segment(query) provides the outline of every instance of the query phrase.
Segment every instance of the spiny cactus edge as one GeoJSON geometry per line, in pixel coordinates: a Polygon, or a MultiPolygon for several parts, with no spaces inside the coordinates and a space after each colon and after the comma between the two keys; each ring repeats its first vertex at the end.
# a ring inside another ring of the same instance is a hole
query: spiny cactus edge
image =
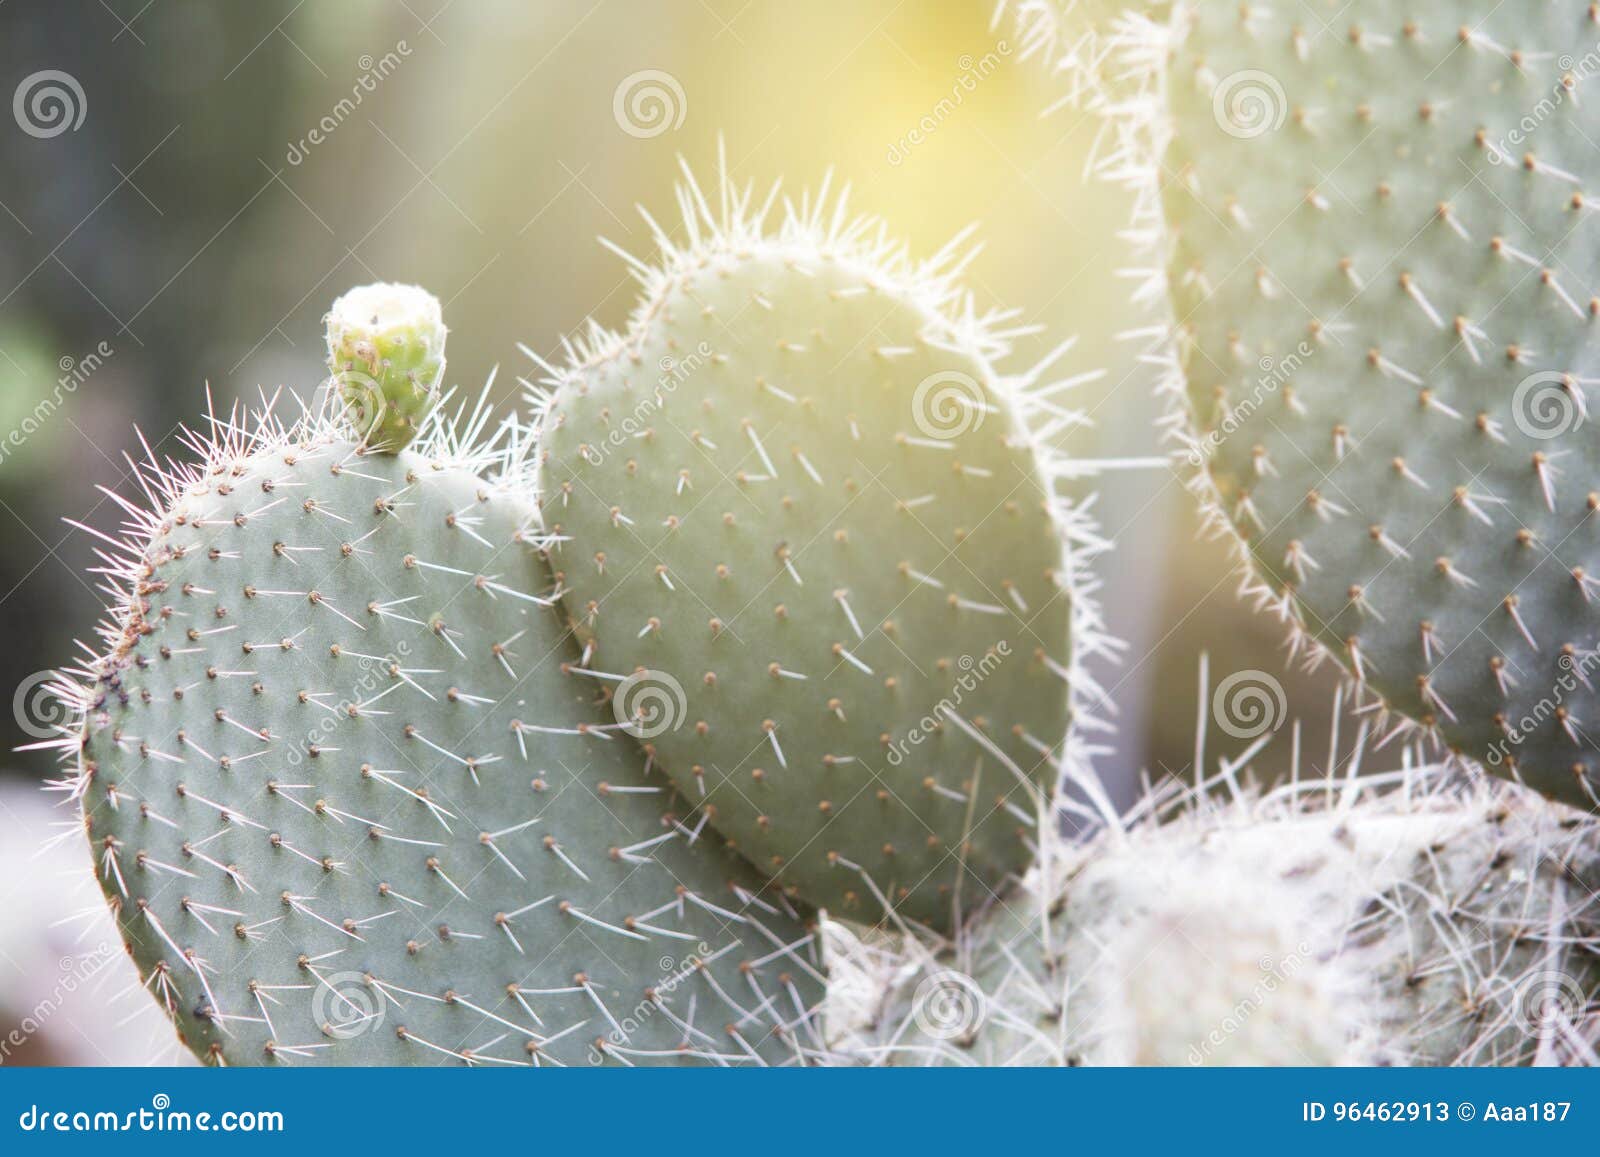
{"type": "Polygon", "coordinates": [[[1057,491],[1071,467],[1035,436],[1079,423],[1046,382],[1001,376],[992,363],[1006,352],[1005,315],[978,316],[955,280],[965,263],[952,249],[915,266],[875,222],[855,219],[826,193],[784,208],[781,225],[765,226],[772,204],[722,181],[715,210],[691,178],[680,192],[685,244],[656,229],[657,263],[630,259],[644,292],[626,333],[593,330],[540,395],[540,493],[565,604],[584,647],[584,674],[613,689],[618,712],[689,799],[756,865],[801,899],[870,924],[889,919],[947,927],[1028,864],[1039,818],[1061,772],[1079,655],[1103,644],[1079,585],[1094,542],[1085,519],[1057,491]]]}
{"type": "Polygon", "coordinates": [[[1594,306],[1593,145],[1600,119],[1570,56],[1597,38],[1591,5],[1506,4],[1489,11],[1460,0],[1323,5],[1333,23],[1308,22],[1298,4],[1206,5],[1182,1],[1131,5],[1103,31],[1099,60],[1066,62],[1110,126],[1101,170],[1133,191],[1132,231],[1145,240],[1152,263],[1137,272],[1139,301],[1176,310],[1141,332],[1173,405],[1171,424],[1212,522],[1238,541],[1251,594],[1292,624],[1294,646],[1311,662],[1336,658],[1377,713],[1490,770],[1585,809],[1600,803],[1600,756],[1590,730],[1600,709],[1594,677],[1599,657],[1589,430],[1594,306]]]}
{"type": "Polygon", "coordinates": [[[1235,778],[1226,801],[1188,792],[1087,843],[1048,847],[1026,883],[947,941],[870,935],[833,923],[826,929],[832,968],[827,1032],[838,1054],[871,1065],[1462,1065],[1595,1064],[1600,1018],[1600,823],[1506,786],[1467,788],[1452,771],[1437,766],[1355,780],[1302,781],[1257,794],[1235,778]]]}

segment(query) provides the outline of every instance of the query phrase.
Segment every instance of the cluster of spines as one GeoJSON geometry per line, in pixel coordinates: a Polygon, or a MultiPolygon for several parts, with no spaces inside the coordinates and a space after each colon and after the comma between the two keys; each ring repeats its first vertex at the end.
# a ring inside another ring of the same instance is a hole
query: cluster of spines
{"type": "MultiPolygon", "coordinates": [[[[564,344],[564,364],[552,364],[524,347],[544,373],[543,384],[525,383],[539,423],[558,390],[584,391],[584,371],[608,362],[642,361],[634,340],[682,284],[718,260],[739,261],[767,252],[800,267],[813,264],[861,271],[863,285],[847,292],[876,293],[909,304],[934,321],[918,337],[930,347],[970,352],[986,360],[1003,357],[1020,330],[1007,330],[1012,313],[979,314],[958,280],[976,251],[964,251],[964,233],[926,262],[915,263],[877,220],[850,216],[846,192],[833,197],[826,182],[817,195],[781,203],[781,221],[770,225],[780,206],[776,187],[759,200],[752,186],[737,187],[724,175],[708,196],[687,169],[678,194],[682,225],[670,233],[645,213],[660,256],[647,261],[620,251],[643,290],[627,329],[616,333],[591,322],[587,334],[564,344]]],[[[1088,781],[1087,761],[1105,702],[1084,660],[1113,657],[1117,649],[1099,617],[1090,562],[1107,545],[1098,536],[1086,504],[1071,492],[1095,468],[1049,447],[1085,421],[1082,414],[1064,405],[1065,395],[1099,374],[1052,378],[1051,368],[1073,343],[1065,342],[1029,372],[998,383],[1021,412],[1019,435],[1042,470],[1052,515],[1066,545],[1065,562],[1052,580],[1070,596],[1073,652],[1065,663],[1045,656],[1064,683],[1076,723],[1062,749],[1048,754],[1070,780],[1088,781]]],[[[571,565],[605,567],[604,555],[562,556],[569,536],[557,528],[549,537],[558,574],[571,565]]],[[[753,426],[738,449],[755,453],[766,468],[759,481],[772,476],[778,448],[766,446],[753,426]]],[[[826,481],[801,451],[793,448],[793,468],[820,486],[826,481]]],[[[850,633],[834,648],[837,660],[872,674],[850,650],[850,633]]],[[[560,485],[544,498],[549,519],[572,497],[560,485]]],[[[579,629],[593,627],[597,606],[571,604],[579,629]]],[[[860,638],[861,629],[845,592],[836,601],[844,620],[860,638]]],[[[779,738],[771,728],[759,738],[780,765],[785,759],[779,738]]],[[[983,612],[996,609],[942,590],[953,606],[983,612]]],[[[841,853],[837,866],[862,874],[867,890],[878,893],[863,867],[841,853]]],[[[902,565],[907,582],[938,586],[931,578],[902,565]]],[[[773,679],[798,679],[804,674],[772,663],[773,679]]],[[[616,685],[626,672],[595,671],[595,677],[616,685]]],[[[637,624],[641,636],[663,628],[656,619],[637,624]]],[[[875,352],[887,360],[912,351],[886,347],[875,352]]],[[[657,578],[670,591],[674,576],[658,565],[657,578]]],[[[758,379],[758,386],[786,401],[781,389],[758,379]]],[[[613,509],[613,521],[631,524],[624,510],[613,509]]],[[[723,625],[713,616],[707,627],[715,635],[723,625]]],[[[680,493],[695,480],[679,475],[680,493]]],[[[726,357],[712,352],[708,360],[719,365],[726,357]]],[[[586,646],[583,665],[594,658],[586,646]]]]}
{"type": "Polygon", "coordinates": [[[1595,823],[1501,786],[1466,786],[1448,767],[1412,765],[1388,774],[1298,779],[1264,792],[1251,787],[1238,766],[1227,764],[1200,792],[1170,783],[1091,841],[1051,841],[1024,885],[948,939],[870,935],[832,921],[825,929],[833,970],[827,1022],[830,1045],[846,1060],[869,1065],[1207,1064],[1211,1044],[1240,1064],[1286,1063],[1278,1051],[1295,1043],[1272,1034],[1255,1040],[1275,1053],[1252,1059],[1250,1039],[1226,1040],[1256,1019],[1301,1025],[1305,1053],[1289,1063],[1475,1065],[1598,1064],[1600,973],[1592,947],[1599,913],[1589,887],[1600,867],[1600,842],[1595,823]],[[1210,935],[1212,928],[1160,928],[1165,919],[1220,921],[1210,952],[1179,951],[1182,964],[1144,977],[1144,990],[1119,991],[1125,975],[1151,965],[1150,949],[1168,939],[1210,935]],[[1265,948],[1259,992],[1227,975],[1225,942],[1234,933],[1265,948]],[[1128,913],[1105,895],[1079,894],[1090,874],[1098,872],[1100,893],[1120,886],[1104,869],[1141,850],[1157,855],[1153,864],[1125,863],[1128,913]],[[1201,1024],[1184,1009],[1201,992],[1239,1002],[1237,1019],[1201,1024]],[[1111,1006],[1159,984],[1165,1011],[1111,1006]],[[939,1024],[940,993],[966,1000],[959,1025],[939,1024]],[[1222,893],[1197,897],[1168,872],[1194,870],[1196,886],[1222,893]],[[1458,842],[1476,859],[1442,865],[1458,842]],[[1321,892],[1301,881],[1326,870],[1332,877],[1321,892]],[[1120,958],[1118,942],[1131,935],[1138,959],[1120,958]],[[1151,895],[1173,904],[1138,914],[1151,895]],[[1203,845],[1209,848],[1206,866],[1186,860],[1203,845]],[[1365,850],[1339,862],[1346,841],[1365,850]],[[1535,865],[1547,876],[1522,875],[1535,865]]]}
{"type": "MultiPolygon", "coordinates": [[[[780,202],[778,185],[772,185],[758,203],[754,185],[736,186],[726,172],[725,160],[715,189],[716,209],[685,162],[677,195],[682,241],[641,208],[657,252],[653,261],[644,260],[603,239],[603,243],[624,260],[641,288],[639,303],[624,330],[608,329],[591,318],[582,334],[563,339],[561,357],[554,363],[525,345],[520,348],[545,375],[542,383],[525,382],[535,430],[554,390],[580,377],[584,367],[633,354],[627,335],[638,331],[675,286],[719,256],[738,257],[760,250],[826,263],[843,262],[871,273],[864,291],[887,292],[939,322],[921,337],[931,346],[972,352],[992,363],[1006,360],[1015,338],[1037,332],[1037,327],[1012,327],[1020,310],[980,311],[961,278],[981,249],[970,244],[972,229],[963,230],[931,257],[916,262],[880,219],[851,213],[848,188],[834,195],[829,176],[816,192],[780,202]],[[781,221],[774,228],[769,221],[781,209],[781,221]]],[[[1051,367],[1076,341],[1068,338],[1032,369],[1000,383],[1022,412],[1024,431],[1050,482],[1058,484],[1093,471],[1093,464],[1074,460],[1051,447],[1062,435],[1089,424],[1085,413],[1061,404],[1060,397],[1098,376],[1098,372],[1059,380],[1049,377],[1051,367]]],[[[1069,507],[1060,511],[1078,549],[1092,554],[1108,546],[1096,537],[1092,520],[1069,507]]],[[[903,351],[885,348],[879,356],[892,357],[903,351]]]]}

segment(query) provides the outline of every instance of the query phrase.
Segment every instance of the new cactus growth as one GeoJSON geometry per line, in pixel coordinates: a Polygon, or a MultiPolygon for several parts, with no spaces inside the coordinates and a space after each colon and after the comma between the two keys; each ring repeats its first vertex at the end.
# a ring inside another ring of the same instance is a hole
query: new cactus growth
{"type": "Polygon", "coordinates": [[[993,367],[1007,344],[994,319],[976,316],[957,287],[950,255],[915,266],[869,222],[853,220],[824,196],[789,211],[775,230],[745,192],[724,186],[715,212],[692,183],[681,195],[688,243],[679,246],[658,230],[659,262],[634,262],[644,295],[625,334],[596,332],[553,377],[541,428],[541,498],[566,605],[585,648],[583,676],[614,691],[616,712],[684,792],[753,864],[804,900],[865,923],[898,918],[944,928],[1030,862],[1043,800],[1054,786],[1069,719],[1069,624],[1074,614],[1071,516],[1053,493],[1062,467],[1040,448],[1028,425],[1075,418],[993,367]]]}
{"type": "Polygon", "coordinates": [[[355,288],[338,299],[326,319],[329,369],[349,420],[368,447],[394,453],[408,446],[441,401],[441,385],[445,364],[446,333],[438,299],[416,287],[382,283],[355,288]]]}
{"type": "Polygon", "coordinates": [[[1177,314],[1171,384],[1185,447],[1216,517],[1240,536],[1259,596],[1295,621],[1297,644],[1338,659],[1374,702],[1448,747],[1548,795],[1589,809],[1599,801],[1597,660],[1596,460],[1589,417],[1596,377],[1593,189],[1600,110],[1567,56],[1595,43],[1594,9],[1583,3],[1470,4],[1463,0],[1227,5],[1183,1],[1124,15],[1112,40],[1118,60],[1104,72],[1131,85],[1099,94],[1121,133],[1106,166],[1139,189],[1140,226],[1159,252],[1145,290],[1168,289],[1177,314]]]}
{"type": "Polygon", "coordinates": [[[387,446],[419,433],[410,450],[365,450],[335,400],[287,428],[271,416],[214,418],[197,466],[140,470],[150,509],[122,501],[128,519],[107,557],[114,599],[105,648],[68,692],[81,711],[82,732],[67,740],[99,879],[148,987],[194,1053],[213,1063],[798,1064],[818,1047],[810,1016],[823,991],[807,913],[767,886],[705,825],[689,826],[684,805],[598,704],[593,683],[563,672],[577,655],[555,611],[533,501],[513,484],[522,452],[514,433],[482,442],[483,417],[428,421],[403,392],[427,374],[402,351],[418,349],[417,334],[350,337],[341,309],[330,319],[330,344],[385,372],[387,446]]]}
{"type": "Polygon", "coordinates": [[[1217,805],[1196,797],[1175,815],[1111,832],[1082,847],[1050,848],[1021,891],[998,902],[950,942],[864,942],[844,928],[830,927],[836,984],[830,995],[830,1035],[843,1053],[876,1064],[1404,1065],[1595,1063],[1593,1030],[1600,1010],[1600,967],[1591,948],[1600,929],[1600,826],[1530,794],[1501,790],[1464,794],[1436,769],[1378,778],[1358,793],[1348,784],[1299,784],[1257,799],[1217,805]]]}

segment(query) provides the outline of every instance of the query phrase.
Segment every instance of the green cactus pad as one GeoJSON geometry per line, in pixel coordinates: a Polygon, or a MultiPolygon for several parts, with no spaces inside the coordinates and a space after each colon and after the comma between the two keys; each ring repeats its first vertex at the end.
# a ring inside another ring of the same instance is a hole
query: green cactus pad
{"type": "Polygon", "coordinates": [[[1600,826],[1531,794],[1501,788],[1461,798],[1435,769],[1406,773],[1406,789],[1347,798],[1349,785],[1302,784],[1300,793],[1218,807],[1204,801],[1165,824],[1148,823],[1080,847],[1055,848],[1021,889],[979,916],[950,943],[874,942],[830,923],[829,1037],[839,1054],[878,1065],[1511,1065],[1585,1062],[1600,996],[1600,970],[1584,947],[1600,929],[1600,826]]]}
{"type": "Polygon", "coordinates": [[[382,283],[356,288],[340,297],[326,318],[329,371],[349,421],[370,451],[396,453],[410,444],[441,400],[440,386],[445,366],[446,332],[437,298],[419,287],[382,283]]]}
{"type": "MultiPolygon", "coordinates": [[[[806,915],[766,884],[707,827],[691,827],[674,790],[596,703],[597,687],[561,671],[574,652],[550,600],[530,502],[481,477],[482,459],[441,462],[446,436],[396,455],[366,453],[325,424],[246,435],[235,418],[199,467],[148,480],[157,513],[130,512],[107,656],[83,672],[80,791],[97,873],[151,993],[166,1006],[187,1046],[206,1061],[234,1064],[797,1064],[817,1045],[808,1014],[823,992],[806,915]]],[[[478,427],[468,422],[450,437],[470,440],[478,427]]]]}
{"type": "Polygon", "coordinates": [[[684,194],[692,245],[679,250],[662,236],[662,266],[642,271],[645,295],[626,335],[598,334],[556,378],[543,422],[540,489],[553,557],[595,686],[613,689],[616,709],[681,788],[753,863],[805,900],[870,924],[887,913],[946,928],[960,906],[980,903],[1031,859],[1041,795],[1054,785],[1068,720],[1070,582],[1046,464],[1021,423],[1021,389],[990,364],[1002,341],[968,311],[942,266],[918,267],[820,200],[768,234],[743,197],[725,189],[720,216],[692,189],[684,194]]]}
{"type": "MultiPolygon", "coordinates": [[[[1150,114],[1144,140],[1169,143],[1158,164],[1168,233],[1167,280],[1177,312],[1186,446],[1219,517],[1244,538],[1262,600],[1292,617],[1315,655],[1335,655],[1378,705],[1450,748],[1560,800],[1593,807],[1600,782],[1600,653],[1600,452],[1591,400],[1597,377],[1600,229],[1594,220],[1600,113],[1570,55],[1596,43],[1595,14],[1585,3],[1343,2],[1173,5],[1170,20],[1128,24],[1123,39],[1138,61],[1167,61],[1165,74],[1151,74],[1147,97],[1165,92],[1168,114],[1150,114]]],[[[1137,119],[1151,108],[1149,99],[1120,106],[1137,119]]]]}

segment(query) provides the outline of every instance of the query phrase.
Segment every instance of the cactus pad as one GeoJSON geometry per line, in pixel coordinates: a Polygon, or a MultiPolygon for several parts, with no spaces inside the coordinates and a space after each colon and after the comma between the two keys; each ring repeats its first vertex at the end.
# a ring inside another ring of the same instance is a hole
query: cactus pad
{"type": "Polygon", "coordinates": [[[1202,800],[1184,814],[1047,856],[1022,887],[944,944],[872,942],[830,923],[829,1037],[838,1051],[870,1064],[1031,1065],[1494,1065],[1593,1062],[1592,1035],[1600,1007],[1600,969],[1583,946],[1599,928],[1600,827],[1561,806],[1502,788],[1461,797],[1435,769],[1407,773],[1404,791],[1376,790],[1322,811],[1331,794],[1322,783],[1221,807],[1202,800]]]}
{"type": "Polygon", "coordinates": [[[1590,404],[1597,376],[1600,227],[1594,222],[1600,102],[1581,97],[1589,70],[1568,56],[1596,43],[1594,8],[1582,3],[1473,4],[1455,0],[1344,3],[1181,4],[1125,23],[1122,43],[1150,72],[1145,96],[1117,105],[1157,148],[1139,164],[1120,153],[1118,167],[1160,182],[1167,226],[1167,281],[1176,307],[1182,372],[1175,380],[1189,454],[1220,519],[1242,535],[1263,602],[1280,606],[1315,655],[1333,654],[1378,704],[1450,748],[1556,798],[1590,808],[1599,799],[1600,645],[1600,462],[1590,404]]]}
{"type": "Polygon", "coordinates": [[[269,421],[248,435],[237,419],[212,422],[221,435],[198,467],[145,475],[155,513],[129,510],[107,656],[89,665],[74,696],[84,716],[78,787],[99,878],[149,988],[202,1059],[229,1064],[796,1064],[816,1045],[808,1014],[823,990],[805,918],[709,830],[688,828],[672,787],[595,704],[596,687],[561,672],[570,642],[550,601],[530,502],[482,477],[487,452],[443,462],[450,440],[473,441],[473,422],[398,454],[368,454],[324,423],[286,430],[269,421]]]}
{"type": "Polygon", "coordinates": [[[692,188],[684,194],[691,245],[678,249],[663,236],[661,266],[641,269],[645,297],[625,335],[597,334],[555,378],[542,430],[541,497],[556,569],[595,684],[613,688],[615,709],[680,787],[754,864],[805,900],[870,924],[887,914],[945,927],[962,904],[980,903],[1031,859],[1040,799],[1053,787],[1068,721],[1069,566],[1053,508],[1050,470],[1021,421],[1022,390],[991,366],[1002,339],[968,311],[943,266],[912,267],[895,249],[820,200],[769,234],[743,195],[725,189],[719,215],[692,188]]]}

